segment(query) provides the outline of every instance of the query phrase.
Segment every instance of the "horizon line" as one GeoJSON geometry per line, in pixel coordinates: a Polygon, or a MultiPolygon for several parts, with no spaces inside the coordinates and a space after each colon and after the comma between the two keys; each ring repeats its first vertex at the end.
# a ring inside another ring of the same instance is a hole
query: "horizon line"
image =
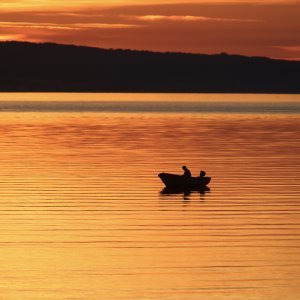
{"type": "Polygon", "coordinates": [[[38,42],[40,41],[33,41],[27,40],[29,41],[19,40],[0,40],[0,44],[3,43],[24,43],[40,45],[53,44],[51,45],[66,46],[79,47],[95,49],[103,50],[120,51],[144,52],[150,53],[171,54],[193,55],[216,56],[220,55],[227,56],[236,56],[254,58],[260,58],[274,60],[279,60],[299,62],[300,61],[300,57],[295,59],[296,58],[275,58],[267,56],[248,55],[238,54],[239,53],[232,54],[234,53],[221,52],[212,54],[196,52],[171,51],[157,51],[145,49],[122,48],[106,48],[94,46],[85,45],[81,44],[70,44],[60,43],[48,41],[38,42]]]}

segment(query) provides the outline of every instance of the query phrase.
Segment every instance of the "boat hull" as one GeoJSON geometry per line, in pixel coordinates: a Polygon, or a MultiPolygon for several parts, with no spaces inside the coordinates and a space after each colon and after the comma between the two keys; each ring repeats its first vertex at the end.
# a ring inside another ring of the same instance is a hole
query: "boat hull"
{"type": "Polygon", "coordinates": [[[165,185],[166,187],[171,188],[199,188],[204,187],[209,184],[210,180],[211,182],[211,177],[191,177],[191,178],[184,176],[167,173],[162,173],[158,174],[159,177],[165,185]]]}

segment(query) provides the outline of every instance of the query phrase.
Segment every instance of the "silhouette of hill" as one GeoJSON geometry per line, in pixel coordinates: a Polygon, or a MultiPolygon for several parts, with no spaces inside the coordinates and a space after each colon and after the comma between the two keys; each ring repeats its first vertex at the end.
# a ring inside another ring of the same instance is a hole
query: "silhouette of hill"
{"type": "Polygon", "coordinates": [[[142,51],[104,49],[79,46],[45,43],[41,44],[24,42],[0,42],[0,61],[1,65],[0,82],[0,91],[39,91],[94,92],[223,92],[256,93],[300,93],[300,62],[296,61],[275,60],[262,57],[251,57],[224,54],[214,55],[207,55],[180,53],[166,53],[142,51]]]}

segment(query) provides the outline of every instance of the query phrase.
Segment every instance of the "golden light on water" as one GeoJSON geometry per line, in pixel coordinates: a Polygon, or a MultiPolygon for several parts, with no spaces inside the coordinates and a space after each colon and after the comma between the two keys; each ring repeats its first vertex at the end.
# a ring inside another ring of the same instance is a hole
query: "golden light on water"
{"type": "Polygon", "coordinates": [[[255,94],[222,94],[222,98],[218,93],[203,94],[191,93],[187,94],[183,93],[182,94],[172,93],[157,94],[153,93],[77,93],[46,93],[30,92],[24,93],[20,92],[12,93],[14,92],[4,93],[0,93],[0,101],[10,101],[8,102],[17,101],[36,101],[55,102],[76,102],[80,101],[87,102],[97,101],[104,102],[109,101],[114,102],[120,102],[124,101],[129,102],[170,102],[174,103],[179,102],[184,103],[188,102],[209,103],[217,103],[215,102],[224,103],[232,102],[241,103],[277,103],[290,102],[299,103],[299,95],[295,94],[285,95],[287,94],[264,94],[262,99],[259,97],[255,97],[255,94]]]}
{"type": "MultiPolygon", "coordinates": [[[[300,120],[298,114],[217,113],[168,113],[56,112],[38,111],[25,112],[19,111],[1,112],[0,129],[0,159],[1,215],[0,262],[2,267],[1,296],[5,299],[60,299],[64,298],[87,299],[182,299],[246,299],[254,296],[258,300],[297,299],[299,295],[299,254],[297,250],[300,245],[299,204],[299,146],[298,131],[300,120]],[[202,168],[212,177],[211,190],[203,194],[196,191],[189,193],[165,193],[157,174],[162,171],[180,173],[182,164],[187,164],[195,176],[202,168]]],[[[78,101],[78,95],[65,94],[61,101],[74,99],[78,101]]],[[[147,95],[159,101],[168,95],[147,95]]],[[[36,99],[49,99],[50,95],[39,94],[36,99]]],[[[110,99],[123,98],[112,94],[102,96],[110,99]]],[[[251,96],[266,101],[270,96],[251,96]]],[[[92,100],[87,94],[81,94],[85,100],[92,100]]],[[[52,99],[60,99],[57,93],[52,99]]],[[[23,100],[29,95],[22,95],[23,100]]]]}

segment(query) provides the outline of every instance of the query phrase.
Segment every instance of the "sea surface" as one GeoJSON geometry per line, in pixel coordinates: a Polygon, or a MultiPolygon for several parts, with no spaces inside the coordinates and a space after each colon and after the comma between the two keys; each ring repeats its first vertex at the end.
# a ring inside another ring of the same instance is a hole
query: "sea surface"
{"type": "Polygon", "coordinates": [[[139,300],[143,299],[186,300],[255,300],[296,300],[300,298],[300,95],[160,94],[38,94],[25,93],[13,94],[1,93],[0,101],[0,300],[55,300],[66,299],[79,300],[118,299],[139,300]],[[187,165],[195,177],[203,169],[212,179],[208,191],[167,192],[158,176],[158,172],[182,173],[181,165],[187,165]]]}

